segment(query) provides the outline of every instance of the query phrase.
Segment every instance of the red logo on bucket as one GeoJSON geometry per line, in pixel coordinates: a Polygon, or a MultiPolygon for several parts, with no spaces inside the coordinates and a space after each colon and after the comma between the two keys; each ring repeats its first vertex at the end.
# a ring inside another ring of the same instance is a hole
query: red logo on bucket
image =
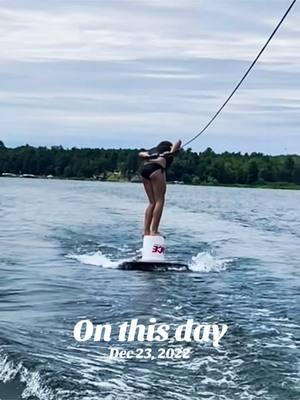
{"type": "Polygon", "coordinates": [[[164,254],[165,252],[165,248],[162,246],[158,245],[154,245],[152,249],[152,253],[164,254]]]}

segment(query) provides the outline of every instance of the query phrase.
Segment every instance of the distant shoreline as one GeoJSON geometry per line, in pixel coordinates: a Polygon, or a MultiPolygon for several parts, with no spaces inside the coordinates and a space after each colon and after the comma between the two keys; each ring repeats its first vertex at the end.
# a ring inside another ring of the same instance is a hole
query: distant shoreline
{"type": "MultiPolygon", "coordinates": [[[[180,182],[176,182],[168,181],[168,185],[183,185],[187,186],[219,187],[238,188],[252,189],[269,189],[292,190],[300,190],[300,185],[295,184],[291,183],[276,183],[254,184],[226,184],[204,183],[196,184],[180,182]]],[[[8,175],[1,174],[0,178],[20,179],[47,180],[75,181],[103,182],[116,183],[143,183],[136,181],[132,182],[127,180],[116,180],[112,181],[108,180],[101,180],[92,178],[76,177],[64,178],[66,177],[57,177],[53,176],[49,177],[43,176],[25,176],[12,174],[8,175]]]]}
{"type": "MultiPolygon", "coordinates": [[[[140,182],[141,178],[139,174],[142,164],[138,149],[82,149],[74,148],[65,150],[62,146],[42,147],[34,147],[27,145],[12,149],[6,147],[0,139],[0,175],[6,176],[28,178],[47,178],[93,180],[117,182],[121,181],[140,182]]],[[[190,149],[182,150],[168,169],[167,178],[170,183],[200,186],[247,187],[281,189],[300,189],[300,155],[287,155],[271,156],[258,153],[245,154],[224,152],[220,154],[214,152],[210,147],[202,152],[194,152],[190,149]]]]}

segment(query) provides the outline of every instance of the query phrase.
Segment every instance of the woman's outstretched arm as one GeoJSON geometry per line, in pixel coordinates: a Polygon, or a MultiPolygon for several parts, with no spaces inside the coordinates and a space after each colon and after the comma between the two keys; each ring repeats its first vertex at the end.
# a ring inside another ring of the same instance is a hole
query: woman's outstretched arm
{"type": "Polygon", "coordinates": [[[180,150],[182,142],[180,139],[175,143],[174,143],[171,149],[171,153],[175,153],[180,150]]]}
{"type": "Polygon", "coordinates": [[[173,156],[177,154],[181,147],[182,142],[183,141],[179,140],[177,142],[173,144],[171,150],[169,151],[165,151],[164,153],[160,154],[160,156],[173,155],[173,156]]]}
{"type": "Polygon", "coordinates": [[[140,153],[139,151],[139,157],[141,157],[143,159],[149,159],[150,157],[149,153],[145,151],[141,151],[140,153]]]}

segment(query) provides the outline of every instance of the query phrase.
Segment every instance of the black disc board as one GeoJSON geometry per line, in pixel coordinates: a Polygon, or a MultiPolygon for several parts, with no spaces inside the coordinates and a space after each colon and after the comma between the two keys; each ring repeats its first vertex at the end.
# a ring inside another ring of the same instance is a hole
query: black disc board
{"type": "Polygon", "coordinates": [[[189,272],[190,270],[188,266],[188,265],[178,262],[148,262],[136,260],[132,260],[134,261],[127,261],[123,263],[119,266],[120,269],[127,270],[131,270],[152,271],[170,271],[189,272]]]}

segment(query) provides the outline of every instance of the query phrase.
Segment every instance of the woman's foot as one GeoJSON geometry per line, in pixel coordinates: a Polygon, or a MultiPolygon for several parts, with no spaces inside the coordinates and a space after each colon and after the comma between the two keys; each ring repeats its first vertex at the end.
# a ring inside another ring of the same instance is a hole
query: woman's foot
{"type": "Polygon", "coordinates": [[[153,236],[161,236],[163,235],[159,232],[151,232],[150,235],[153,236]]]}

